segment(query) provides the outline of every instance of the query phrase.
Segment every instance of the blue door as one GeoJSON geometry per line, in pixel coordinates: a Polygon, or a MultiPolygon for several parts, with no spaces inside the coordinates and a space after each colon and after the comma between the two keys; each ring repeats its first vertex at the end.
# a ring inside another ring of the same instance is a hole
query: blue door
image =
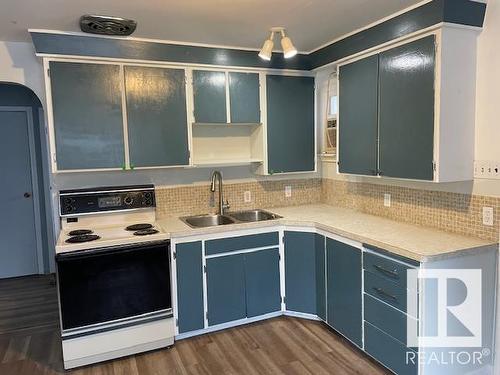
{"type": "Polygon", "coordinates": [[[208,313],[208,321],[209,325],[214,325],[245,318],[246,314],[245,276],[244,261],[244,254],[208,258],[206,262],[207,270],[207,291],[208,313]]]}
{"type": "Polygon", "coordinates": [[[361,250],[341,242],[327,238],[326,243],[327,265],[327,323],[360,347],[362,346],[362,299],[361,250]]]}
{"type": "Polygon", "coordinates": [[[286,309],[290,311],[314,314],[316,314],[317,305],[316,296],[316,272],[315,249],[315,239],[317,235],[312,233],[285,231],[285,278],[286,300],[286,309]]]}
{"type": "Polygon", "coordinates": [[[202,253],[202,244],[200,240],[196,242],[184,243],[176,245],[176,268],[177,280],[178,320],[179,332],[182,333],[204,328],[203,280],[202,253]]]}
{"type": "Polygon", "coordinates": [[[37,193],[33,191],[31,168],[29,128],[32,124],[31,118],[26,110],[7,107],[0,107],[0,129],[4,135],[0,140],[0,158],[6,167],[2,169],[2,194],[0,194],[0,206],[3,210],[0,214],[0,278],[13,277],[38,273],[38,266],[33,195],[37,193]]]}
{"type": "Polygon", "coordinates": [[[279,248],[257,251],[245,255],[245,273],[247,317],[253,317],[280,310],[281,306],[280,281],[279,258],[279,248]]]}

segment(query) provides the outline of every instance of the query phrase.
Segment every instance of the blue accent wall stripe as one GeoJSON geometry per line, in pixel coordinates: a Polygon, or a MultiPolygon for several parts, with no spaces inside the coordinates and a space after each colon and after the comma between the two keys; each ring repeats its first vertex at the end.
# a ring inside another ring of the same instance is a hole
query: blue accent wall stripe
{"type": "Polygon", "coordinates": [[[311,68],[313,69],[376,46],[432,26],[442,22],[447,22],[464,25],[482,27],[486,8],[486,4],[465,0],[435,0],[418,7],[365,30],[359,32],[320,49],[310,54],[311,62],[311,68]]]}
{"type": "Polygon", "coordinates": [[[257,51],[229,49],[172,44],[132,40],[75,35],[31,32],[31,36],[37,53],[48,54],[130,59],[161,61],[188,64],[204,64],[213,65],[281,69],[310,70],[308,55],[298,54],[295,58],[285,60],[282,53],[273,53],[271,61],[265,61],[258,57],[257,51]]]}
{"type": "Polygon", "coordinates": [[[430,2],[326,46],[310,54],[299,54],[294,58],[285,60],[282,53],[273,53],[271,61],[265,61],[259,58],[256,51],[184,45],[90,36],[56,34],[41,32],[30,32],[37,53],[53,55],[66,55],[161,61],[188,64],[200,64],[228,66],[278,69],[311,70],[375,46],[443,22],[479,27],[483,26],[487,4],[469,0],[434,0],[430,2]]]}

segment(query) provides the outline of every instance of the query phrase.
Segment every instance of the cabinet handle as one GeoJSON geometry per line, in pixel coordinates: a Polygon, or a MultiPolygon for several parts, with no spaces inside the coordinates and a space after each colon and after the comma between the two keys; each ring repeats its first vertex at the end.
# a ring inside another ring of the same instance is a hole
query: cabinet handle
{"type": "Polygon", "coordinates": [[[399,279],[399,275],[397,271],[395,270],[389,270],[381,266],[374,264],[373,267],[380,272],[381,272],[393,278],[398,279],[399,279]]]}
{"type": "Polygon", "coordinates": [[[379,295],[386,298],[392,299],[393,301],[397,301],[397,297],[385,291],[381,288],[375,287],[371,288],[379,295]]]}

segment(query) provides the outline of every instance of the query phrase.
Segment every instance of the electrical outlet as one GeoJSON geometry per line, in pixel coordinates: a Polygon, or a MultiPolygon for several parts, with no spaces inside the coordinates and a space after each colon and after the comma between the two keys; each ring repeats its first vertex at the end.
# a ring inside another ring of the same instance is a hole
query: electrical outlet
{"type": "Polygon", "coordinates": [[[386,207],[390,207],[391,205],[391,194],[386,194],[388,193],[384,194],[384,206],[386,207]]]}
{"type": "Polygon", "coordinates": [[[483,225],[492,226],[494,225],[494,211],[493,207],[483,207],[483,225]]]}
{"type": "Polygon", "coordinates": [[[474,177],[481,179],[500,179],[500,161],[490,161],[476,160],[474,163],[474,177]]]}
{"type": "Polygon", "coordinates": [[[292,187],[290,185],[286,185],[288,186],[285,186],[285,197],[290,198],[292,195],[292,187]]]}
{"type": "Polygon", "coordinates": [[[252,200],[251,195],[251,191],[245,191],[244,194],[244,202],[247,203],[251,203],[252,200]]]}

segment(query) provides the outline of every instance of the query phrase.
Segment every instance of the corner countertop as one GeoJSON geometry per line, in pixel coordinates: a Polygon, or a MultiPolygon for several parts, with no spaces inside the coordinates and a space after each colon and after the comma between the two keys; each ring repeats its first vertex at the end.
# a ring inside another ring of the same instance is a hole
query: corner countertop
{"type": "Polygon", "coordinates": [[[421,262],[439,259],[458,255],[466,250],[473,251],[479,248],[495,246],[496,242],[444,232],[440,230],[413,225],[359,212],[354,210],[322,204],[272,208],[267,210],[282,216],[282,219],[262,222],[226,225],[222,226],[192,229],[176,217],[166,217],[158,219],[158,225],[173,238],[220,233],[232,231],[281,225],[292,227],[311,227],[356,241],[378,247],[395,254],[421,262]]]}

